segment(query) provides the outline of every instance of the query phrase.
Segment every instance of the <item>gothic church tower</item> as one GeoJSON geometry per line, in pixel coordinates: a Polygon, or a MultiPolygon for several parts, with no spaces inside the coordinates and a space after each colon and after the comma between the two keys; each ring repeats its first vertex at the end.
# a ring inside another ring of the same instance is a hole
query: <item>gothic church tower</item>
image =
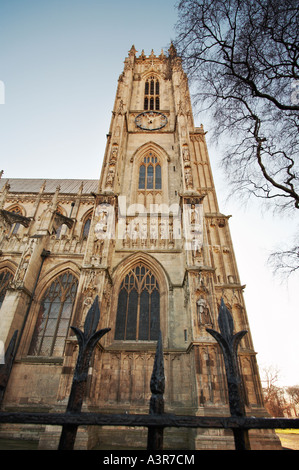
{"type": "MultiPolygon", "coordinates": [[[[227,414],[227,397],[224,364],[217,345],[205,328],[212,327],[218,329],[217,320],[221,296],[232,313],[237,330],[249,329],[243,296],[228,225],[228,218],[219,211],[203,128],[194,126],[187,79],[173,45],[165,54],[145,56],[144,51],[137,57],[134,45],[125,60],[124,71],[120,75],[99,186],[92,228],[85,263],[96,270],[102,297],[103,327],[111,327],[111,332],[103,341],[104,351],[94,366],[99,385],[94,384],[93,401],[103,409],[110,405],[111,410],[137,412],[148,408],[149,382],[156,340],[160,329],[163,337],[166,382],[165,400],[167,411],[186,414],[227,414]]],[[[249,332],[241,343],[240,358],[246,406],[255,413],[263,413],[262,393],[252,341],[249,332]]],[[[203,448],[206,442],[211,442],[208,432],[196,435],[193,431],[176,438],[190,442],[191,434],[194,447],[203,448]]],[[[214,448],[225,448],[230,445],[227,436],[220,435],[213,439],[214,448]]]]}
{"type": "MultiPolygon", "coordinates": [[[[229,218],[219,211],[203,127],[194,127],[188,82],[175,48],[171,46],[167,54],[138,54],[132,46],[119,79],[100,180],[0,180],[0,340],[7,345],[14,331],[19,330],[18,349],[2,405],[3,409],[18,409],[41,411],[64,411],[68,400],[78,351],[76,339],[69,326],[83,327],[86,314],[97,295],[99,300],[101,315],[99,328],[111,328],[96,348],[90,369],[84,410],[117,413],[148,413],[150,393],[150,382],[158,335],[161,330],[163,341],[165,378],[165,411],[183,415],[229,416],[229,410],[225,370],[222,354],[213,337],[206,330],[207,326],[219,330],[217,320],[221,297],[232,314],[236,331],[248,330],[240,344],[239,358],[246,412],[255,416],[265,416],[261,385],[240,282],[229,229],[229,218]]],[[[233,439],[229,432],[209,430],[165,429],[165,449],[234,449],[233,439]]],[[[105,450],[105,445],[146,447],[146,431],[88,427],[79,430],[76,443],[77,448],[91,448],[99,442],[105,450]]],[[[278,440],[272,432],[255,431],[251,435],[251,448],[273,448],[278,440]]],[[[40,448],[56,448],[61,431],[49,426],[39,435],[40,448]]],[[[2,426],[0,435],[7,436],[10,431],[2,426]]]]}

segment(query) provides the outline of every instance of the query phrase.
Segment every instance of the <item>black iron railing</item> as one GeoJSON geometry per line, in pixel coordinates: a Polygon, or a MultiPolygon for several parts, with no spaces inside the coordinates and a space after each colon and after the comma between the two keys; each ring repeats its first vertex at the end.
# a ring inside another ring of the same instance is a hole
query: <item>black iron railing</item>
{"type": "MultiPolygon", "coordinates": [[[[46,425],[61,425],[62,429],[58,450],[72,450],[74,447],[78,426],[115,426],[148,427],[147,451],[163,451],[163,433],[165,428],[199,428],[230,429],[234,433],[235,450],[251,450],[248,435],[249,429],[299,429],[299,419],[277,418],[258,418],[246,417],[237,358],[237,351],[240,341],[247,331],[242,331],[234,334],[234,324],[232,316],[222,300],[219,312],[218,321],[220,332],[210,329],[206,329],[218,342],[223,352],[227,381],[231,417],[206,417],[174,415],[164,412],[164,392],[165,384],[162,337],[161,332],[158,340],[153,370],[150,385],[152,393],[149,406],[149,414],[110,414],[83,412],[81,410],[85,394],[89,364],[94,348],[101,337],[110,331],[110,328],[96,331],[100,316],[97,296],[87,315],[84,326],[84,332],[72,326],[77,337],[79,345],[79,351],[66,413],[50,413],[0,412],[0,423],[46,425]]],[[[0,391],[5,389],[11,367],[10,358],[13,357],[12,350],[16,337],[15,333],[7,352],[5,364],[0,367],[0,391]]]]}

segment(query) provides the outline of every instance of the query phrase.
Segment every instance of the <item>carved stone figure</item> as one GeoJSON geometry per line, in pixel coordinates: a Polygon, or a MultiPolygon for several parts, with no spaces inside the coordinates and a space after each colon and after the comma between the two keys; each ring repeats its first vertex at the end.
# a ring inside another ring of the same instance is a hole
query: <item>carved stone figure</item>
{"type": "Polygon", "coordinates": [[[197,310],[198,322],[199,326],[212,326],[213,324],[211,315],[210,308],[206,300],[201,296],[197,301],[197,310]]]}
{"type": "Polygon", "coordinates": [[[193,187],[193,179],[191,169],[192,168],[188,167],[185,170],[185,178],[187,190],[188,189],[192,187],[193,187]]]}
{"type": "Polygon", "coordinates": [[[106,185],[109,186],[113,186],[114,179],[115,175],[115,171],[113,166],[112,165],[109,169],[106,180],[106,185]]]}

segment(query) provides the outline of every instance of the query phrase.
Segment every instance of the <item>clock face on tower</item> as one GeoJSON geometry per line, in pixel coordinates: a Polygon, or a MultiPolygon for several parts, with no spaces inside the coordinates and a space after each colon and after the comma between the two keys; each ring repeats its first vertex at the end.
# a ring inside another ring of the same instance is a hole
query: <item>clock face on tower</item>
{"type": "Polygon", "coordinates": [[[155,111],[147,111],[142,113],[141,113],[136,116],[135,121],[136,125],[141,129],[146,130],[158,130],[164,127],[167,123],[167,117],[162,113],[155,111]]]}

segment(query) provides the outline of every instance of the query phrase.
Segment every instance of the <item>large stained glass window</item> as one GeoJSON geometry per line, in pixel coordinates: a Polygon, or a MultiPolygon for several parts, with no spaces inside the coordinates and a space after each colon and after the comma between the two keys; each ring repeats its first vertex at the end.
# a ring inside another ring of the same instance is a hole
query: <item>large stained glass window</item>
{"type": "Polygon", "coordinates": [[[138,264],[136,267],[130,270],[121,283],[119,294],[116,319],[115,340],[131,340],[144,341],[157,340],[160,329],[160,296],[159,285],[151,270],[142,264],[138,264]]]}
{"type": "Polygon", "coordinates": [[[69,326],[71,316],[75,299],[78,283],[77,278],[69,271],[65,271],[64,273],[55,278],[46,291],[42,299],[35,329],[29,351],[29,355],[40,356],[47,356],[62,357],[69,326]]]}

